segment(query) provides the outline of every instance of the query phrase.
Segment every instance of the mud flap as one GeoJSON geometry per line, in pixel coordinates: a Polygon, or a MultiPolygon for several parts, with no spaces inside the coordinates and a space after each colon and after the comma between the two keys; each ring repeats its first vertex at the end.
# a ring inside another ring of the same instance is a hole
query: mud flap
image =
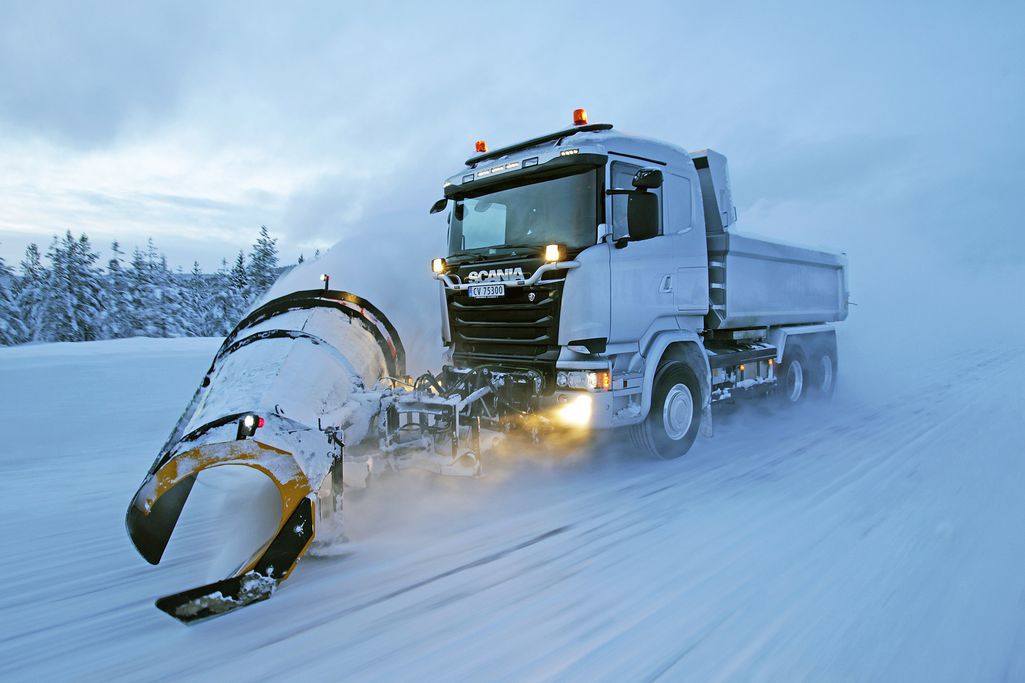
{"type": "Polygon", "coordinates": [[[314,531],[312,503],[309,498],[303,498],[252,569],[243,574],[160,598],[155,603],[159,609],[186,624],[217,616],[269,598],[294,567],[300,556],[312,540],[314,531]]]}
{"type": "Polygon", "coordinates": [[[711,403],[705,405],[702,411],[702,418],[700,430],[701,435],[708,438],[714,437],[714,427],[711,407],[711,403]]]}

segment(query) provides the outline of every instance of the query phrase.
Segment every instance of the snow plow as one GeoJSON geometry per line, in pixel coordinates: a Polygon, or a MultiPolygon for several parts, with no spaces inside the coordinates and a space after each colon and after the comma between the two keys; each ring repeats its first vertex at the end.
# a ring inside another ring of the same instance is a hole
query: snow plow
{"type": "Polygon", "coordinates": [[[382,311],[360,296],[339,290],[308,290],[309,266],[287,275],[281,290],[298,289],[254,309],[229,335],[128,509],[127,526],[136,548],[150,563],[158,563],[199,472],[228,464],[256,469],[272,479],[282,501],[276,533],[226,579],[157,600],[159,608],[185,622],[214,616],[268,597],[311,545],[342,540],[342,488],[363,486],[380,471],[421,468],[443,475],[476,476],[491,441],[508,432],[524,433],[532,441],[575,442],[599,429],[628,432],[638,453],[667,460],[686,455],[699,434],[712,435],[713,406],[771,394],[781,409],[832,396],[838,369],[835,327],[848,313],[847,256],[738,233],[726,157],[709,149],[689,153],[676,146],[614,131],[610,124],[588,124],[585,110],[576,110],[572,127],[491,151],[481,139],[463,168],[446,180],[431,213],[448,212],[448,252],[430,263],[441,293],[441,330],[446,359],[439,373],[407,377],[404,350],[397,331],[382,311]]]}
{"type": "Polygon", "coordinates": [[[268,598],[314,541],[329,544],[341,538],[342,483],[362,487],[376,462],[372,455],[346,452],[346,443],[357,444],[381,434],[378,462],[394,468],[423,467],[445,474],[472,475],[480,471],[476,452],[459,452],[460,414],[466,412],[466,402],[443,399],[432,391],[409,391],[405,370],[405,353],[395,327],[372,303],[348,292],[307,289],[265,303],[246,316],[226,338],[190,402],[133,499],[126,516],[127,531],[140,554],[153,565],[159,562],[199,474],[210,468],[228,466],[252,467],[270,478],[280,495],[281,509],[276,533],[228,578],[156,600],[157,607],[185,623],[207,618],[268,598]],[[447,457],[435,455],[444,436],[453,440],[447,457]],[[415,429],[398,421],[404,417],[415,420],[415,429]]]}

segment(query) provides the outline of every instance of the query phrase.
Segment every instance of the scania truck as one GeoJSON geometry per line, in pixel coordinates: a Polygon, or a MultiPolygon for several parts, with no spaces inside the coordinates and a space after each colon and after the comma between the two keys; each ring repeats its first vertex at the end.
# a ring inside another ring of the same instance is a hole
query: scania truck
{"type": "Polygon", "coordinates": [[[848,316],[846,256],[738,233],[726,156],[709,149],[689,153],[676,145],[618,132],[611,124],[588,124],[585,110],[576,110],[572,127],[494,150],[477,140],[477,154],[444,183],[444,197],[432,207],[432,214],[448,210],[448,255],[433,260],[432,268],[442,287],[442,333],[449,359],[441,377],[447,386],[479,386],[467,376],[488,375],[487,418],[531,415],[552,428],[629,429],[637,445],[652,456],[671,459],[687,453],[702,427],[710,433],[712,405],[750,395],[773,395],[786,406],[833,394],[837,371],[837,345],[834,324],[848,316]]]}

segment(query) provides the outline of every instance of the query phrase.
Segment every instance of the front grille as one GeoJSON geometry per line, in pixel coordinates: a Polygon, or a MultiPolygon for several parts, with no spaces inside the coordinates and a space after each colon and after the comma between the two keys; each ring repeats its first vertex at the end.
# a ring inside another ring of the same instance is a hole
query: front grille
{"type": "Polygon", "coordinates": [[[470,365],[495,364],[511,367],[527,367],[539,369],[547,376],[553,371],[558,354],[558,325],[563,282],[540,283],[532,287],[507,287],[505,296],[494,299],[471,299],[466,292],[447,292],[447,301],[455,358],[470,365]],[[535,301],[528,300],[532,293],[535,301]]]}

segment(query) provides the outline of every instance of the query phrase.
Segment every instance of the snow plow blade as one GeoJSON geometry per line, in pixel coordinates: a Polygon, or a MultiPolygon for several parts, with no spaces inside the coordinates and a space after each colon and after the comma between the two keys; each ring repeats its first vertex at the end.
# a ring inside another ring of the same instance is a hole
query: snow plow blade
{"type": "Polygon", "coordinates": [[[313,290],[296,292],[264,304],[247,315],[226,338],[191,401],[130,503],[125,519],[128,534],[139,553],[151,564],[159,564],[186,502],[203,470],[231,465],[255,469],[271,479],[281,499],[280,517],[273,535],[225,579],[158,599],[158,608],[185,623],[212,617],[267,598],[287,578],[322,528],[329,543],[341,508],[343,448],[346,442],[359,443],[368,435],[379,408],[381,393],[373,391],[384,377],[404,375],[404,351],[395,329],[379,310],[359,296],[339,291],[313,290]]]}
{"type": "Polygon", "coordinates": [[[178,593],[160,598],[155,603],[159,609],[186,624],[208,619],[269,598],[277,587],[278,582],[254,571],[244,575],[230,578],[178,593]]]}
{"type": "Polygon", "coordinates": [[[269,598],[295,565],[313,538],[312,502],[305,497],[297,507],[252,569],[240,575],[160,598],[156,602],[156,607],[185,624],[220,615],[269,598]]]}
{"type": "Polygon", "coordinates": [[[280,582],[288,576],[313,539],[315,526],[309,481],[291,454],[253,440],[206,445],[185,451],[163,464],[154,474],[147,477],[129,509],[126,522],[130,536],[142,556],[154,565],[159,562],[189,493],[201,471],[212,467],[234,465],[252,467],[271,478],[281,498],[281,516],[275,536],[242,565],[236,575],[215,583],[159,599],[156,606],[184,622],[211,617],[268,597],[280,582]]]}

